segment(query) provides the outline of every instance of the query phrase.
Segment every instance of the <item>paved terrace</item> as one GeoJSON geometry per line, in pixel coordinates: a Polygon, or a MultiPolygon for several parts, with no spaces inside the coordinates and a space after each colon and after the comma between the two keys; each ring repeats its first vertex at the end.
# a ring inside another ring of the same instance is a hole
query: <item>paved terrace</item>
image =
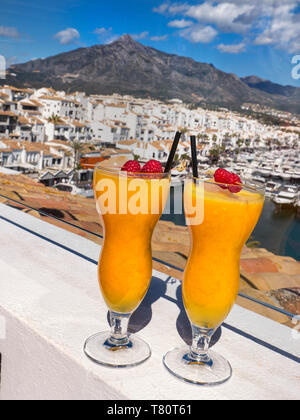
{"type": "Polygon", "coordinates": [[[100,366],[87,359],[82,350],[85,339],[95,333],[107,328],[107,310],[97,285],[97,262],[100,250],[98,245],[86,239],[4,205],[0,203],[0,350],[2,358],[0,400],[31,399],[83,399],[87,400],[104,399],[118,400],[123,399],[185,400],[218,399],[298,399],[300,389],[300,355],[299,336],[290,328],[236,305],[223,326],[218,330],[214,342],[214,349],[230,360],[234,373],[232,379],[226,384],[210,388],[203,388],[181,382],[167,372],[162,363],[162,357],[170,348],[190,341],[190,328],[180,300],[180,282],[154,269],[151,287],[141,307],[132,317],[131,330],[136,332],[152,346],[153,355],[145,364],[126,370],[116,370],[100,366]]]}

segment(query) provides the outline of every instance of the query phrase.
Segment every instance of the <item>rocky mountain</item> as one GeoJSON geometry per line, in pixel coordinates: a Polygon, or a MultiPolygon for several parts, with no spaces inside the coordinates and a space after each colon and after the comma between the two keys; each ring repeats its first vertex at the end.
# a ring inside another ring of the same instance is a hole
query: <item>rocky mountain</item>
{"type": "Polygon", "coordinates": [[[251,76],[243,78],[240,79],[250,87],[258,89],[267,93],[274,95],[279,95],[284,96],[290,99],[294,98],[295,100],[300,98],[300,88],[292,86],[286,85],[288,86],[284,86],[271,82],[272,81],[262,79],[256,76],[251,76]]]}
{"type": "Polygon", "coordinates": [[[19,87],[27,86],[38,87],[46,86],[67,91],[82,90],[89,94],[97,93],[108,94],[116,93],[155,98],[164,100],[178,98],[189,103],[205,103],[220,106],[239,106],[245,102],[259,104],[300,113],[300,95],[290,94],[286,90],[261,88],[264,82],[258,83],[239,79],[236,75],[226,73],[217,69],[211,64],[197,62],[190,58],[169,54],[150,47],[145,46],[132,39],[129,35],[125,35],[109,45],[97,45],[87,48],[82,48],[44,59],[40,59],[13,66],[10,70],[7,78],[2,83],[15,85],[19,87]]]}

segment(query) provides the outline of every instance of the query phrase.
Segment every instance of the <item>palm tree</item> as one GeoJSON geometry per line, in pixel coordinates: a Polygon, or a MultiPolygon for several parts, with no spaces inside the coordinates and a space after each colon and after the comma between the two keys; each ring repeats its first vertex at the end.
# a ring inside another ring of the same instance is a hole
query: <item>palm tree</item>
{"type": "Polygon", "coordinates": [[[55,124],[58,124],[62,122],[61,118],[58,115],[52,114],[52,116],[48,118],[48,122],[55,124]]]}
{"type": "Polygon", "coordinates": [[[277,140],[276,138],[275,143],[277,147],[277,149],[278,147],[280,151],[282,147],[282,143],[278,138],[277,140]]]}
{"type": "Polygon", "coordinates": [[[273,139],[271,138],[267,138],[265,141],[266,146],[270,149],[268,150],[271,150],[272,142],[273,144],[273,139]]]}
{"type": "Polygon", "coordinates": [[[219,146],[214,146],[209,152],[211,161],[213,164],[217,164],[220,159],[222,150],[219,146]]]}
{"type": "Polygon", "coordinates": [[[256,146],[257,148],[258,146],[259,145],[261,141],[260,137],[256,137],[254,141],[254,142],[256,146]]]}
{"type": "Polygon", "coordinates": [[[243,140],[239,138],[236,143],[238,147],[239,150],[244,143],[244,140],[243,140]]]}
{"type": "Polygon", "coordinates": [[[77,185],[78,179],[78,171],[80,168],[81,167],[80,162],[80,155],[83,149],[84,145],[78,140],[75,139],[71,141],[71,146],[73,153],[73,168],[75,176],[75,181],[77,185]]]}
{"type": "Polygon", "coordinates": [[[188,132],[189,131],[187,127],[183,127],[181,128],[180,129],[180,130],[182,134],[182,138],[185,142],[186,138],[186,135],[188,132]]]}

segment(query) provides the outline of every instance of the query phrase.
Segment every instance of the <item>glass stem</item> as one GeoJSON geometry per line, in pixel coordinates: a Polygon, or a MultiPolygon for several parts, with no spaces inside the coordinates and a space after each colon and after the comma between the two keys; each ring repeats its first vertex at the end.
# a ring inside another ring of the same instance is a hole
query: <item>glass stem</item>
{"type": "Polygon", "coordinates": [[[129,344],[128,327],[129,321],[131,314],[120,314],[112,311],[110,312],[110,316],[111,334],[109,340],[111,344],[118,346],[123,346],[129,344]]]}
{"type": "Polygon", "coordinates": [[[209,347],[211,339],[215,331],[214,329],[201,328],[197,326],[192,324],[192,328],[193,340],[190,350],[189,357],[191,359],[196,361],[194,362],[204,363],[209,365],[213,364],[208,354],[209,347]]]}

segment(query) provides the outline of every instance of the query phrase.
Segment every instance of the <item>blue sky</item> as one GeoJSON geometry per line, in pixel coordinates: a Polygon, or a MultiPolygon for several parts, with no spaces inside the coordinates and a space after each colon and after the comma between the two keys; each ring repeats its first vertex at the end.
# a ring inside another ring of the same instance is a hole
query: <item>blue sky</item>
{"type": "Polygon", "coordinates": [[[198,61],[211,63],[221,70],[241,76],[254,75],[280,83],[300,86],[300,81],[292,78],[292,57],[300,54],[300,0],[254,0],[250,1],[236,0],[185,0],[181,1],[165,0],[52,0],[51,2],[42,0],[0,0],[1,11],[0,20],[0,55],[5,56],[8,63],[23,62],[56,54],[81,47],[87,47],[98,43],[105,44],[113,41],[125,33],[132,35],[138,41],[166,52],[191,57],[198,61]]]}

